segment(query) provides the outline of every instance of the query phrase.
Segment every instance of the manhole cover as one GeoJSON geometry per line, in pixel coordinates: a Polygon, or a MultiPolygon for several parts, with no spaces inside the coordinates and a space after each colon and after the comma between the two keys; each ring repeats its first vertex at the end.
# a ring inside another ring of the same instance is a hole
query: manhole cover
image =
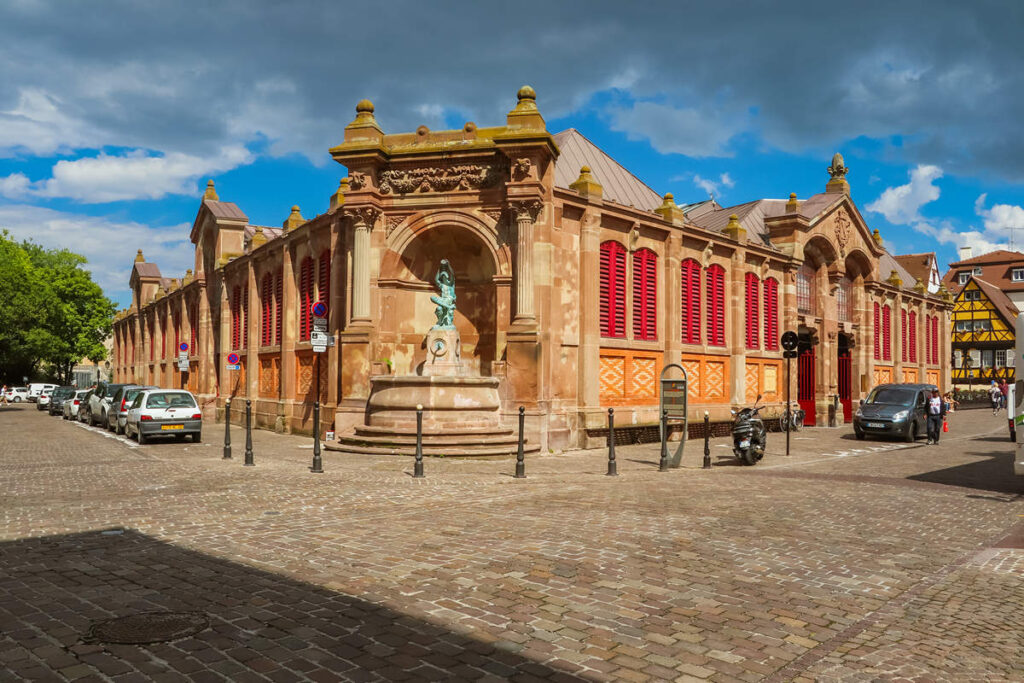
{"type": "Polygon", "coordinates": [[[116,618],[94,624],[89,631],[89,640],[107,643],[122,644],[145,644],[172,641],[199,633],[209,627],[209,620],[206,614],[199,612],[150,612],[116,618]]]}

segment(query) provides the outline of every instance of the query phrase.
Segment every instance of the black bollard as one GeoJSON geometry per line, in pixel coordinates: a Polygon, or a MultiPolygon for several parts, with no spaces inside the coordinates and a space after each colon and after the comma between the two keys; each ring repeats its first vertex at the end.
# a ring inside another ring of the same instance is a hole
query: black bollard
{"type": "Polygon", "coordinates": [[[223,459],[232,459],[230,433],[230,411],[231,401],[228,397],[225,402],[225,411],[224,415],[225,423],[225,435],[223,453],[223,459]]]}
{"type": "Polygon", "coordinates": [[[319,435],[319,424],[320,404],[318,399],[314,405],[313,425],[314,435],[313,458],[312,466],[309,470],[314,473],[323,473],[322,460],[319,435]]]}
{"type": "Polygon", "coordinates": [[[703,468],[708,470],[712,467],[710,455],[709,438],[710,440],[710,432],[709,413],[705,409],[704,414],[704,445],[703,468]]]}
{"type": "Polygon", "coordinates": [[[617,476],[617,468],[615,452],[614,417],[614,409],[608,408],[608,423],[609,427],[608,444],[608,468],[606,476],[617,476]]]}
{"type": "Polygon", "coordinates": [[[525,471],[524,436],[525,414],[525,408],[521,406],[519,409],[519,431],[515,478],[526,478],[525,471]]]}
{"type": "Polygon", "coordinates": [[[417,423],[416,444],[414,474],[414,478],[424,478],[423,463],[422,440],[422,432],[423,410],[422,405],[417,405],[417,423]]]}
{"type": "Polygon", "coordinates": [[[247,399],[246,402],[246,443],[244,455],[244,466],[254,466],[254,457],[252,448],[251,425],[251,400],[247,399]]]}
{"type": "Polygon", "coordinates": [[[669,463],[668,452],[668,448],[667,444],[668,440],[668,410],[663,410],[661,422],[662,439],[661,440],[661,455],[659,463],[659,471],[669,471],[668,461],[669,463]]]}

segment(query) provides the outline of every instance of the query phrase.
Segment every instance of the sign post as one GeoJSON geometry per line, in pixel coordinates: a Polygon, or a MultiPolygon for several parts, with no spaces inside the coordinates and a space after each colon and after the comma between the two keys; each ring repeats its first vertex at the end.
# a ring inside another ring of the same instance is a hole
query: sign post
{"type": "Polygon", "coordinates": [[[792,331],[786,331],[781,337],[781,345],[784,350],[783,355],[786,360],[786,409],[785,416],[786,438],[786,456],[790,456],[790,435],[792,419],[791,418],[791,398],[790,393],[791,381],[791,366],[792,358],[797,356],[797,348],[799,341],[798,335],[792,331]]]}
{"type": "Polygon", "coordinates": [[[182,389],[186,389],[187,383],[186,376],[189,371],[188,352],[189,346],[186,342],[179,343],[179,352],[177,364],[178,369],[181,374],[181,379],[182,389]]]}
{"type": "Polygon", "coordinates": [[[680,442],[670,462],[671,468],[679,468],[688,433],[688,374],[681,364],[671,363],[663,368],[660,377],[660,386],[661,390],[660,403],[662,452],[667,454],[668,424],[669,419],[681,420],[683,424],[680,442]],[[666,379],[666,373],[675,367],[682,373],[682,379],[666,379]]]}
{"type": "Polygon", "coordinates": [[[320,424],[320,354],[326,351],[328,336],[326,332],[327,322],[327,307],[324,302],[318,301],[310,305],[310,312],[313,317],[313,328],[310,339],[316,358],[315,386],[316,396],[314,404],[313,423],[314,440],[313,461],[310,471],[314,473],[323,473],[319,434],[320,424]]]}

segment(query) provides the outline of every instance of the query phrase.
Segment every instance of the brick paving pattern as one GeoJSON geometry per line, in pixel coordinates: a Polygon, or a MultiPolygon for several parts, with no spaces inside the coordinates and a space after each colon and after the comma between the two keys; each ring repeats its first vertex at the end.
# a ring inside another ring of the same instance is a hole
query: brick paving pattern
{"type": "Polygon", "coordinates": [[[1024,551],[1017,542],[1024,523],[1024,485],[1013,474],[1004,418],[977,411],[951,415],[951,431],[938,447],[853,440],[848,430],[805,430],[793,436],[791,457],[783,456],[784,436],[770,433],[770,452],[758,467],[737,467],[724,439],[712,440],[713,470],[700,470],[702,443],[690,441],[680,470],[658,473],[656,444],[617,447],[619,478],[605,477],[604,450],[529,457],[526,480],[513,480],[514,460],[427,459],[425,479],[413,479],[411,459],[324,454],[325,475],[308,473],[312,453],[308,439],[254,432],[255,468],[243,468],[244,433],[233,429],[233,461],[221,460],[222,426],[207,425],[204,444],[157,443],[143,447],[21,407],[0,409],[0,680],[111,681],[543,680],[710,681],[1024,681],[1024,551]],[[90,625],[113,617],[160,610],[206,612],[212,626],[190,638],[148,645],[111,645],[88,640],[90,625]]]}

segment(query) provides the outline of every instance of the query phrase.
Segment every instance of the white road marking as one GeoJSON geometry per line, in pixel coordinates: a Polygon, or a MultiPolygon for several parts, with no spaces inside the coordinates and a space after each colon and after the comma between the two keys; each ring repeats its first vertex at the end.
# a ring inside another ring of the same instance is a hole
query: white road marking
{"type": "Polygon", "coordinates": [[[94,427],[75,420],[74,424],[79,427],[89,431],[120,442],[133,449],[138,449],[138,444],[131,440],[126,436],[122,435],[118,435],[107,430],[94,427]]]}

